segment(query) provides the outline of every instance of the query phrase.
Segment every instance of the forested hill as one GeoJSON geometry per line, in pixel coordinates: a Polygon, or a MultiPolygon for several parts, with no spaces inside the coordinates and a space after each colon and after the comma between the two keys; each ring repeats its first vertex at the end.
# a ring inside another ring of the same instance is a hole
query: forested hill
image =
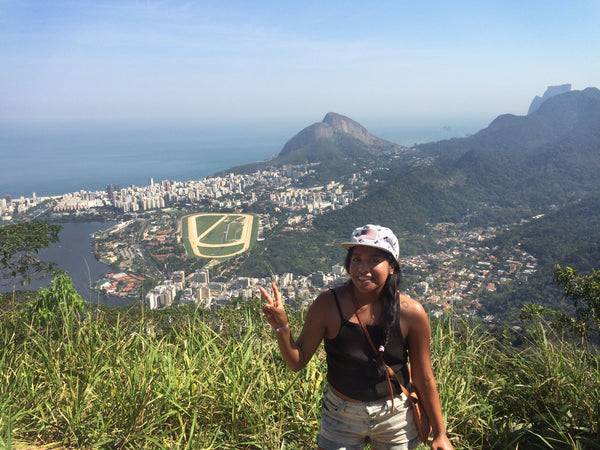
{"type": "Polygon", "coordinates": [[[473,225],[500,224],[513,222],[546,210],[566,205],[589,193],[600,192],[600,90],[591,88],[584,91],[574,91],[548,99],[536,112],[524,117],[500,116],[490,126],[471,137],[429,144],[418,147],[422,155],[437,158],[432,165],[411,167],[401,162],[391,163],[390,170],[381,175],[382,182],[376,185],[367,197],[344,209],[317,218],[314,223],[317,228],[347,232],[350,223],[361,223],[367,220],[391,223],[397,231],[421,232],[426,223],[469,220],[473,225]]]}
{"type": "Polygon", "coordinates": [[[356,146],[360,147],[365,155],[378,155],[387,154],[399,149],[398,145],[379,138],[369,133],[363,126],[351,119],[342,115],[330,112],[326,115],[322,121],[309,126],[304,129],[286,143],[278,156],[280,160],[303,162],[325,161],[329,156],[322,146],[327,143],[336,145],[343,156],[360,156],[364,155],[355,155],[342,143],[349,140],[354,140],[356,146]]]}
{"type": "Polygon", "coordinates": [[[591,134],[597,134],[600,121],[600,91],[596,88],[588,88],[582,91],[572,91],[549,98],[534,112],[526,116],[517,116],[510,114],[504,114],[499,116],[486,128],[467,138],[455,139],[424,144],[418,146],[419,150],[425,154],[452,160],[471,151],[537,153],[545,147],[591,134]]]}
{"type": "MultiPolygon", "coordinates": [[[[428,235],[432,223],[455,222],[474,226],[517,224],[538,214],[547,214],[542,224],[561,220],[560,211],[577,211],[566,207],[577,204],[583,208],[587,201],[600,193],[600,91],[594,87],[580,91],[572,91],[549,98],[538,109],[527,116],[501,115],[485,129],[470,137],[421,145],[410,151],[414,159],[428,164],[417,164],[401,157],[373,160],[369,167],[375,169],[378,182],[371,185],[366,196],[345,208],[314,217],[312,233],[273,234],[263,246],[247,259],[242,269],[251,273],[251,266],[258,267],[268,262],[275,273],[322,270],[339,261],[339,252],[335,252],[335,243],[348,235],[355,226],[369,222],[386,224],[399,234],[404,255],[426,253],[434,244],[428,235]],[[276,243],[283,243],[287,251],[278,253],[276,243]],[[298,264],[299,261],[313,261],[313,264],[298,264]],[[331,242],[331,246],[323,246],[323,240],[331,242]]],[[[589,231],[582,222],[570,221],[568,242],[576,249],[583,270],[589,271],[598,259],[592,256],[594,243],[589,241],[589,231]]],[[[548,233],[552,226],[536,228],[536,234],[528,239],[537,252],[544,252],[544,245],[534,245],[537,238],[547,246],[560,236],[548,233]]],[[[343,180],[348,174],[343,163],[331,164],[338,169],[338,179],[343,180]]],[[[550,264],[561,256],[554,254],[543,260],[550,264]]],[[[555,246],[565,253],[567,246],[555,246]]]]}

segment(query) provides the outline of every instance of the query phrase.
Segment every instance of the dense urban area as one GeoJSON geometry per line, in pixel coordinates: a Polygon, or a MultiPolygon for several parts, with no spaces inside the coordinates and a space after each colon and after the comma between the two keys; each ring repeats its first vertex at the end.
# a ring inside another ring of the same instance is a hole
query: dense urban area
{"type": "MultiPolygon", "coordinates": [[[[377,182],[371,170],[363,170],[342,181],[314,187],[302,187],[302,179],[315,170],[311,165],[286,165],[246,174],[230,173],[197,181],[163,181],[143,187],[110,185],[103,191],[81,191],[54,197],[37,197],[13,199],[9,196],[0,199],[0,214],[4,222],[42,217],[51,220],[84,219],[90,217],[119,221],[115,226],[96,234],[94,244],[95,256],[115,270],[95,282],[95,289],[106,294],[144,300],[151,309],[193,303],[215,309],[228,303],[231,298],[252,298],[258,295],[257,285],[267,285],[274,277],[291,308],[304,308],[321,290],[342,282],[346,275],[342,265],[333,265],[329,273],[317,272],[302,276],[294,273],[275,274],[268,279],[235,276],[235,261],[207,260],[187,255],[182,242],[181,217],[195,211],[251,211],[259,220],[258,241],[277,226],[282,231],[309,230],[314,217],[329,210],[343,208],[362,196],[370,183],[377,182]]],[[[477,312],[479,295],[484,291],[494,292],[500,284],[515,280],[526,280],[537,268],[536,258],[517,247],[500,253],[485,244],[499,231],[492,227],[472,229],[461,223],[440,223],[431,225],[443,251],[434,254],[406,255],[402,258],[403,271],[412,282],[405,285],[411,294],[430,305],[435,313],[451,307],[465,314],[477,312]]]]}

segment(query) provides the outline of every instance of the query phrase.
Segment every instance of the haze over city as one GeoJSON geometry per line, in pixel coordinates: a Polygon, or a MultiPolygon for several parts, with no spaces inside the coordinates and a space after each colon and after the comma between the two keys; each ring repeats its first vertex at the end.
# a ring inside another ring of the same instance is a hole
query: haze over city
{"type": "Polygon", "coordinates": [[[48,1],[0,1],[0,59],[2,63],[0,121],[91,120],[243,120],[296,119],[301,126],[320,120],[327,111],[336,111],[368,125],[379,117],[417,122],[443,116],[488,121],[503,113],[525,115],[532,97],[542,94],[548,85],[571,83],[574,90],[598,85],[600,70],[600,3],[595,1],[415,2],[384,1],[380,2],[339,1],[324,2],[228,1],[48,1]]]}

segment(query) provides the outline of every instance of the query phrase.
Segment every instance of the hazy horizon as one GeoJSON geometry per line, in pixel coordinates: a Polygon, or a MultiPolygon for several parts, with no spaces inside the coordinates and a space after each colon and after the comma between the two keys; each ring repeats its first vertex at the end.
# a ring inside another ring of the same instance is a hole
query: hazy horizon
{"type": "Polygon", "coordinates": [[[247,2],[96,0],[39,2],[34,0],[0,1],[0,60],[4,61],[0,81],[0,121],[73,120],[295,120],[298,126],[319,121],[326,112],[335,111],[368,126],[371,119],[386,118],[420,121],[436,118],[478,118],[488,122],[501,113],[525,115],[533,96],[542,95],[548,86],[570,83],[575,91],[599,84],[600,61],[592,56],[600,51],[600,3],[588,0],[487,3],[473,1],[412,3],[389,1],[366,3],[358,1],[304,2],[247,2]]]}
{"type": "MultiPolygon", "coordinates": [[[[34,191],[38,196],[59,195],[82,190],[104,190],[107,184],[119,184],[124,187],[131,185],[141,186],[148,185],[151,176],[157,182],[164,180],[181,181],[198,180],[235,166],[265,160],[278,154],[289,139],[316,120],[304,123],[283,120],[271,122],[223,121],[130,121],[64,121],[57,123],[39,122],[33,125],[29,122],[5,124],[0,122],[0,151],[2,163],[2,176],[0,180],[0,197],[6,195],[31,197],[34,191]]],[[[402,145],[407,145],[464,136],[479,131],[478,122],[436,121],[410,125],[403,122],[375,120],[364,125],[374,135],[402,145]]]]}

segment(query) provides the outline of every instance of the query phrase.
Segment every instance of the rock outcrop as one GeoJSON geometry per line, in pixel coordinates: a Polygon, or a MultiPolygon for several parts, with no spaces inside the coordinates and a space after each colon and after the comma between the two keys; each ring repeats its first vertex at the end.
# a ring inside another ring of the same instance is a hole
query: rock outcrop
{"type": "Polygon", "coordinates": [[[542,97],[536,96],[531,103],[528,111],[528,115],[532,113],[538,109],[547,99],[557,95],[565,93],[571,91],[571,84],[565,84],[561,85],[553,86],[548,86],[546,91],[542,97]]]}
{"type": "Polygon", "coordinates": [[[398,145],[379,138],[371,134],[361,125],[352,119],[336,113],[331,112],[326,114],[322,122],[315,123],[305,128],[287,142],[278,156],[284,156],[306,147],[318,145],[323,140],[336,142],[343,137],[350,137],[355,139],[360,142],[368,153],[377,154],[387,153],[395,150],[400,147],[398,145]]]}

